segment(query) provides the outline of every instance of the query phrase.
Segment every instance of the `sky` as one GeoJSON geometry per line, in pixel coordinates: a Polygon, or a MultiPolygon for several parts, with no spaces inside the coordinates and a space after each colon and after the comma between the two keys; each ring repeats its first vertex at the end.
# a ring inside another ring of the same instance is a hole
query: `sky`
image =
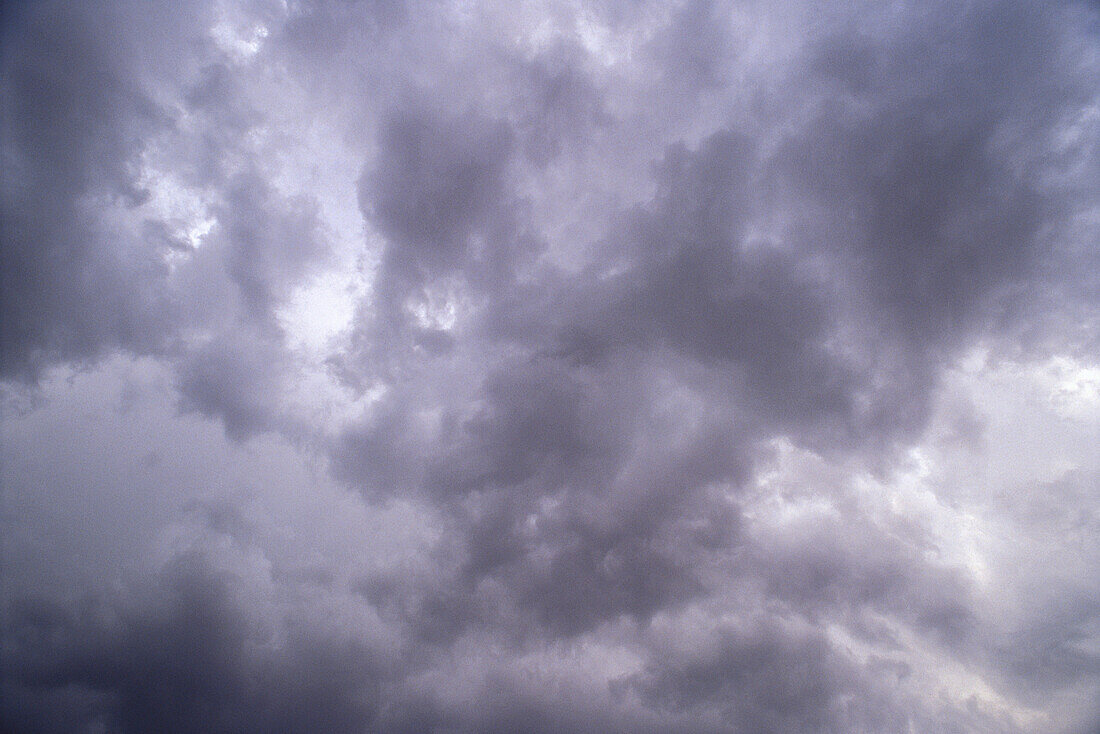
{"type": "Polygon", "coordinates": [[[1100,11],[1095,1],[437,0],[42,0],[2,4],[0,111],[0,728],[14,732],[267,732],[1092,733],[1100,731],[1100,11]]]}

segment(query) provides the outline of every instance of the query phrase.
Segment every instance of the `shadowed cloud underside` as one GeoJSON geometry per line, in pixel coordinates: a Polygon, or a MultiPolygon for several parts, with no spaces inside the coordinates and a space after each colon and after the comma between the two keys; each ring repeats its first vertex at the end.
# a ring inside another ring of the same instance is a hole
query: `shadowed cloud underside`
{"type": "Polygon", "coordinates": [[[42,2],[3,4],[0,267],[0,722],[15,732],[1092,732],[1100,726],[1100,17],[1096,3],[991,1],[898,3],[332,0],[42,2]]]}

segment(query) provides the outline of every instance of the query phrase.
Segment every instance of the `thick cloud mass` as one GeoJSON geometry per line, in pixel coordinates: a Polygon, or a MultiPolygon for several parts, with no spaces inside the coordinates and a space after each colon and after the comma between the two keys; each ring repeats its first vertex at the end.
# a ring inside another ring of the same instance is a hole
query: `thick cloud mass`
{"type": "Polygon", "coordinates": [[[1096,3],[1015,1],[864,3],[244,0],[240,2],[39,2],[3,4],[0,265],[0,562],[0,715],[6,732],[1090,732],[1100,730],[1100,23],[1096,3]]]}

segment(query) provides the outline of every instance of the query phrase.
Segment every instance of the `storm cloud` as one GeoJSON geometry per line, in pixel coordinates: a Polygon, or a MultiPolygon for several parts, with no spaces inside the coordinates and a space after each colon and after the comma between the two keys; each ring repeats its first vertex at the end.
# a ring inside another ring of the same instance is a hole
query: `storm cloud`
{"type": "Polygon", "coordinates": [[[2,720],[8,731],[415,732],[1088,732],[1100,727],[1100,145],[1100,15],[1094,2],[885,3],[268,1],[170,3],[41,1],[3,5],[0,296],[2,720]]]}

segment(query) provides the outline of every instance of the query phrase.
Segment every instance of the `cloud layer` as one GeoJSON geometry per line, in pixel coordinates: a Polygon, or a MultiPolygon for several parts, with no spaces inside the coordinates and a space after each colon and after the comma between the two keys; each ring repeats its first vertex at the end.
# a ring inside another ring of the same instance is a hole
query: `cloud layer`
{"type": "Polygon", "coordinates": [[[3,200],[0,379],[3,390],[3,722],[13,731],[1081,732],[1100,727],[1100,461],[1100,255],[1100,62],[1096,6],[1083,3],[880,3],[269,2],[9,4],[3,8],[3,200]]]}

